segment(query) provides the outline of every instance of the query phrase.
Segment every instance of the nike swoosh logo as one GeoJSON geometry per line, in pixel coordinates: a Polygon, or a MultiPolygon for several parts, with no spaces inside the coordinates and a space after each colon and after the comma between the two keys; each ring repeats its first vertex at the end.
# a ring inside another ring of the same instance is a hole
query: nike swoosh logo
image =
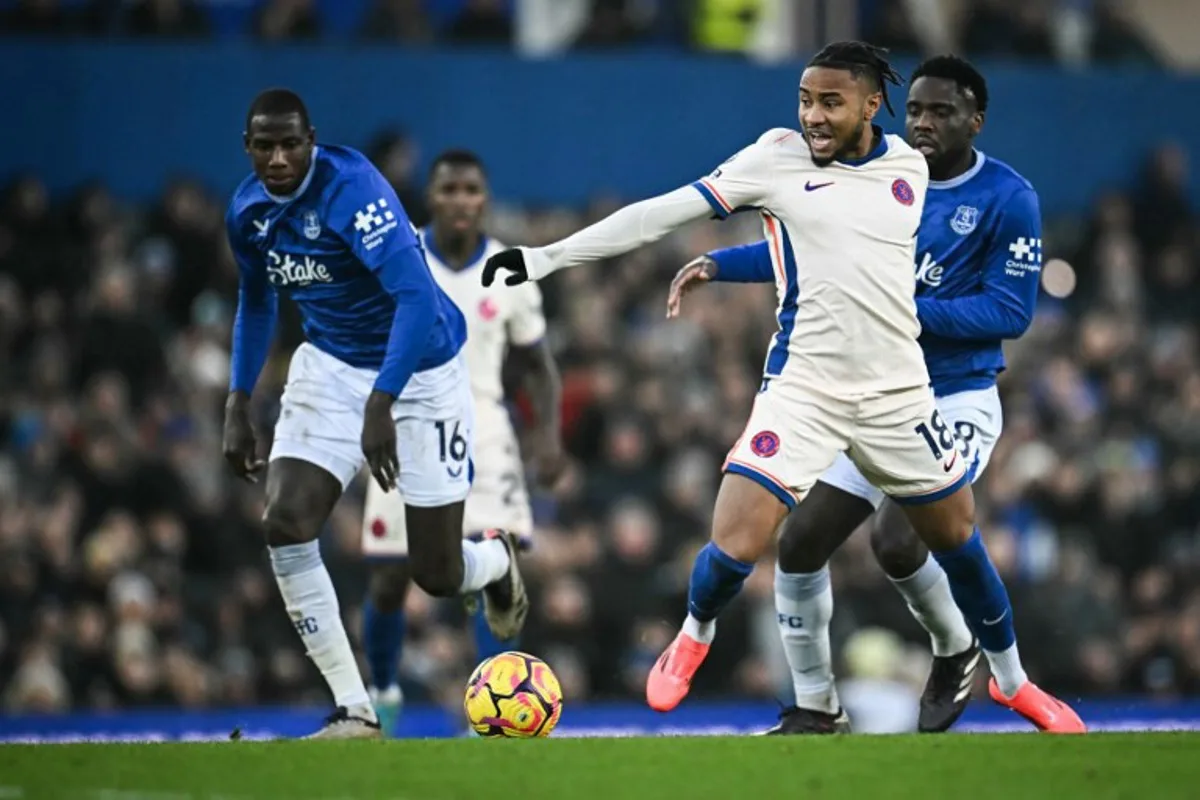
{"type": "Polygon", "coordinates": [[[805,189],[808,193],[825,187],[833,185],[834,182],[830,181],[825,183],[815,184],[810,183],[812,182],[806,182],[805,189]]]}
{"type": "Polygon", "coordinates": [[[1006,608],[1002,614],[998,617],[993,620],[983,620],[982,624],[986,626],[991,626],[999,623],[1009,614],[1009,609],[1006,608]]]}
{"type": "Polygon", "coordinates": [[[943,470],[948,473],[953,467],[957,460],[958,455],[956,452],[953,457],[949,461],[942,464],[943,470]]]}

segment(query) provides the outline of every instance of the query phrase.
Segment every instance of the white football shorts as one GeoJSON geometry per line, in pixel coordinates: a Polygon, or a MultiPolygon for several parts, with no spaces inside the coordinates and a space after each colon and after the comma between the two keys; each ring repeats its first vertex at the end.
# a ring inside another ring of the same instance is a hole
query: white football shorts
{"type": "MultiPolygon", "coordinates": [[[[968,479],[973,483],[981,476],[987,465],[1002,431],[1003,419],[1000,397],[997,387],[993,386],[986,389],[961,392],[936,398],[937,404],[943,418],[958,440],[958,451],[968,470],[968,479]]],[[[824,483],[866,500],[878,509],[885,498],[884,493],[870,483],[844,452],[838,455],[834,463],[818,480],[824,483]]]]}
{"type": "Polygon", "coordinates": [[[926,386],[863,395],[836,397],[797,382],[793,375],[767,379],[758,395],[745,430],[726,460],[724,472],[741,475],[762,485],[789,508],[798,503],[844,452],[874,487],[901,503],[931,502],[951,494],[967,482],[968,469],[953,432],[941,418],[932,390],[926,386]]]}
{"type": "MultiPolygon", "coordinates": [[[[498,528],[517,534],[525,547],[529,545],[533,529],[532,511],[517,439],[506,408],[490,402],[477,407],[476,447],[474,481],[466,499],[463,536],[477,536],[490,529],[498,528]]],[[[372,479],[368,486],[363,516],[362,537],[362,553],[370,559],[404,558],[408,552],[404,494],[400,491],[384,493],[372,479]]]]}
{"type": "MultiPolygon", "coordinates": [[[[413,374],[391,410],[396,425],[400,473],[397,483],[410,504],[421,507],[439,507],[464,500],[470,488],[473,453],[474,412],[465,362],[461,354],[443,365],[413,374]]],[[[364,409],[378,373],[372,370],[353,367],[305,342],[293,353],[269,459],[292,458],[309,462],[333,474],[346,488],[364,464],[361,443],[364,409]]]]}

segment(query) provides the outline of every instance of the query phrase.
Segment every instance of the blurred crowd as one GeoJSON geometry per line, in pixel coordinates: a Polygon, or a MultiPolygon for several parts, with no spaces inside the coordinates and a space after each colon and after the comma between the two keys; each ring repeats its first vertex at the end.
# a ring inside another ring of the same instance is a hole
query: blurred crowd
{"type": "MultiPolygon", "coordinates": [[[[220,459],[220,431],[237,276],[223,237],[223,201],[187,179],[173,181],[152,207],[127,207],[98,184],[53,200],[36,176],[23,176],[4,189],[0,202],[0,702],[7,711],[172,705],[186,707],[329,700],[279,601],[260,534],[262,488],[235,482],[220,459]]],[[[1010,368],[1002,377],[1006,430],[980,488],[981,525],[1014,599],[1023,656],[1035,680],[1063,694],[1151,693],[1165,697],[1200,690],[1200,350],[1197,224],[1183,189],[1188,168],[1186,151],[1169,144],[1149,155],[1140,182],[1098,198],[1088,218],[1048,221],[1044,295],[1030,333],[1009,348],[1010,368]]],[[[682,320],[664,320],[665,287],[676,268],[698,252],[759,237],[753,218],[701,224],[622,259],[557,275],[544,284],[551,342],[564,374],[563,427],[573,464],[556,492],[535,496],[538,542],[527,563],[534,606],[522,646],[549,659],[573,698],[637,697],[647,670],[681,619],[691,558],[706,539],[723,454],[741,431],[757,386],[765,346],[775,326],[773,290],[765,286],[716,286],[688,296],[682,320]]],[[[861,531],[835,559],[835,635],[843,676],[920,682],[924,639],[871,559],[861,531]]],[[[721,623],[721,634],[695,688],[699,695],[788,696],[773,614],[771,568],[763,565],[721,623]]],[[[409,698],[453,702],[475,658],[455,604],[433,602],[414,589],[402,675],[409,698]]],[[[359,552],[362,481],[341,502],[324,538],[324,554],[356,637],[365,582],[359,552]]],[[[495,208],[492,230],[511,243],[548,242],[611,210],[611,197],[583,211],[495,208]]],[[[402,134],[382,135],[370,151],[415,217],[423,217],[415,152],[402,134]]],[[[290,351],[300,340],[295,310],[285,302],[281,336],[256,395],[255,416],[266,445],[290,351]]]]}
{"type": "Polygon", "coordinates": [[[430,44],[507,46],[529,55],[548,55],[573,49],[658,46],[772,59],[792,57],[814,45],[813,35],[826,39],[864,37],[902,53],[960,52],[973,56],[1007,56],[1068,63],[1157,63],[1161,57],[1131,14],[1129,0],[858,0],[857,4],[834,0],[795,4],[789,0],[8,0],[8,12],[0,12],[0,30],[18,34],[144,37],[183,39],[247,36],[270,42],[352,39],[409,46],[430,44]]]}

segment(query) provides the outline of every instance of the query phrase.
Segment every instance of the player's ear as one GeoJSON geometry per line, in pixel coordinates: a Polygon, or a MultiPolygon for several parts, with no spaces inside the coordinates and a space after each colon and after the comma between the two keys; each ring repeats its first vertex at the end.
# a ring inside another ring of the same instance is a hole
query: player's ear
{"type": "Polygon", "coordinates": [[[970,132],[973,137],[978,136],[981,132],[984,126],[986,119],[986,114],[982,111],[977,111],[972,117],[970,125],[970,132]]]}
{"type": "Polygon", "coordinates": [[[250,148],[250,137],[248,131],[243,131],[243,146],[245,151],[249,154],[250,148]]]}
{"type": "Polygon", "coordinates": [[[315,144],[316,132],[315,127],[310,125],[307,133],[308,143],[311,145],[315,144]]]}
{"type": "Polygon", "coordinates": [[[868,94],[864,109],[864,120],[869,123],[873,121],[875,117],[878,113],[882,104],[882,94],[878,92],[868,94]]]}

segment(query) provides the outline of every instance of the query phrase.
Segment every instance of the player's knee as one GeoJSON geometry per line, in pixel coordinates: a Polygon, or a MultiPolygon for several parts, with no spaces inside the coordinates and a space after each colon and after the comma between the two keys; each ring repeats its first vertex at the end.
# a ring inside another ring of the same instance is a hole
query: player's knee
{"type": "Polygon", "coordinates": [[[966,486],[949,496],[931,503],[905,506],[905,511],[912,526],[926,545],[935,552],[954,549],[964,544],[973,535],[975,528],[975,508],[973,496],[970,486],[966,486]]]}
{"type": "Polygon", "coordinates": [[[268,547],[276,547],[305,543],[317,539],[320,527],[320,521],[313,521],[298,505],[282,501],[269,501],[263,516],[264,533],[268,547]]]}
{"type": "Polygon", "coordinates": [[[808,520],[792,514],[784,522],[778,543],[778,565],[783,572],[795,574],[817,572],[828,562],[830,555],[822,545],[818,532],[807,524],[808,520]]]}
{"type": "Polygon", "coordinates": [[[463,581],[461,565],[456,573],[449,569],[434,573],[430,572],[420,573],[414,576],[414,582],[426,593],[435,597],[453,597],[459,594],[463,581]]]}
{"type": "Polygon", "coordinates": [[[419,562],[410,556],[410,564],[414,582],[426,593],[435,597],[452,597],[458,595],[462,586],[464,577],[461,553],[458,558],[441,557],[426,559],[419,562]]]}
{"type": "Polygon", "coordinates": [[[767,497],[763,488],[739,476],[726,476],[719,491],[713,518],[712,540],[723,552],[740,561],[747,563],[757,562],[769,549],[779,524],[786,513],[786,507],[773,498],[767,497]]]}
{"type": "Polygon", "coordinates": [[[891,577],[899,579],[912,575],[923,565],[928,556],[928,550],[908,525],[880,524],[871,528],[871,545],[876,558],[884,572],[891,577]]]}
{"type": "Polygon", "coordinates": [[[375,608],[383,613],[390,613],[401,609],[405,602],[409,580],[408,565],[403,562],[372,565],[368,583],[368,595],[375,608]]]}
{"type": "Polygon", "coordinates": [[[972,488],[967,485],[950,497],[945,509],[945,536],[957,544],[965,543],[974,533],[976,524],[974,496],[972,488]]]}

